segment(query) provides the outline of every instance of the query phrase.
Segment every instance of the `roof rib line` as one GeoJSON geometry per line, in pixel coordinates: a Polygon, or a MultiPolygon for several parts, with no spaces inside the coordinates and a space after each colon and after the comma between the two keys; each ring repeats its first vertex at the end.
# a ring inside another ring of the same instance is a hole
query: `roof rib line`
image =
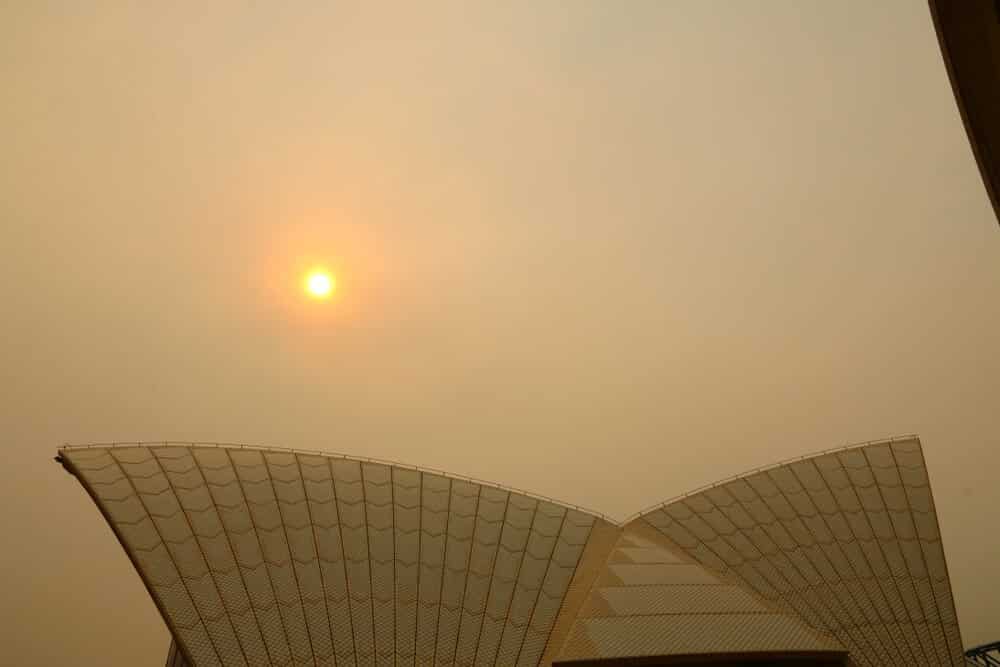
{"type": "Polygon", "coordinates": [[[492,592],[496,562],[499,557],[499,547],[502,541],[504,528],[506,527],[506,519],[508,510],[510,506],[510,493],[507,491],[503,514],[501,520],[501,529],[498,535],[496,546],[493,552],[493,556],[490,567],[487,589],[480,615],[482,616],[473,654],[473,665],[477,664],[478,653],[482,638],[483,627],[485,626],[486,610],[488,607],[490,596],[492,592]]]}
{"type": "MultiPolygon", "coordinates": [[[[196,613],[217,658],[221,664],[224,664],[217,646],[203,619],[202,614],[185,580],[181,576],[181,581],[190,602],[196,613]]],[[[124,468],[121,463],[113,454],[109,452],[109,456],[114,460],[122,474],[126,477],[133,492],[147,514],[149,513],[149,509],[133,482],[128,476],[124,468]]],[[[168,547],[164,544],[164,548],[172,564],[180,575],[181,573],[180,569],[173,555],[168,547]]],[[[163,536],[156,522],[152,521],[153,526],[160,540],[163,541],[163,536]]],[[[177,639],[183,644],[182,639],[177,639]]]]}
{"type": "MultiPolygon", "coordinates": [[[[779,483],[772,474],[772,471],[768,471],[764,473],[771,482],[778,490],[779,494],[782,498],[795,513],[796,511],[796,517],[806,528],[815,543],[819,544],[819,542],[816,538],[815,532],[809,527],[805,523],[798,514],[796,509],[779,483]]],[[[837,595],[835,591],[831,589],[831,594],[836,601],[843,618],[847,619],[848,623],[840,622],[840,627],[848,627],[855,624],[849,610],[844,605],[842,600],[837,595]]],[[[825,552],[820,549],[824,557],[831,568],[835,572],[837,572],[836,568],[825,552]]],[[[855,604],[857,604],[857,602],[849,588],[847,588],[848,593],[855,604]]],[[[798,476],[794,472],[791,465],[787,465],[787,469],[792,471],[792,473],[798,480],[798,476]]],[[[809,501],[815,507],[807,492],[805,492],[805,496],[809,501]]],[[[836,636],[836,632],[831,628],[826,629],[836,636]]],[[[806,555],[807,560],[814,569],[816,569],[815,567],[806,555]]],[[[866,643],[870,643],[867,637],[862,633],[866,643]]],[[[797,543],[798,542],[789,532],[789,536],[797,543]]],[[[817,573],[822,579],[822,574],[817,571],[817,573]]],[[[811,583],[808,587],[812,588],[811,583]]],[[[806,488],[802,485],[804,490],[806,488]]],[[[808,584],[808,579],[806,579],[806,580],[808,584]]],[[[786,528],[786,532],[788,532],[786,528]]]]}
{"type": "Polygon", "coordinates": [[[373,579],[369,524],[368,506],[364,468],[365,464],[361,461],[359,465],[362,499],[363,521],[367,559],[367,568],[369,576],[369,604],[371,612],[372,630],[372,638],[373,658],[376,662],[379,654],[377,646],[377,634],[374,611],[375,599],[375,593],[373,579]]]}
{"type": "Polygon", "coordinates": [[[299,581],[295,558],[292,553],[292,546],[288,536],[287,525],[276,491],[273,475],[270,468],[270,462],[266,454],[262,454],[263,464],[269,480],[273,498],[282,526],[282,531],[289,557],[288,567],[292,573],[296,589],[299,593],[299,599],[302,616],[313,664],[316,665],[316,658],[312,640],[309,619],[305,609],[304,595],[299,581]]]}
{"type": "MultiPolygon", "coordinates": [[[[886,559],[886,565],[887,569],[892,576],[893,582],[900,594],[902,605],[910,622],[910,627],[915,628],[915,623],[908,606],[902,596],[899,582],[893,573],[887,557],[886,559]]],[[[885,500],[881,486],[874,472],[871,472],[874,481],[874,485],[878,494],[879,499],[883,507],[888,511],[889,507],[885,500]]],[[[895,529],[895,526],[892,520],[892,516],[887,513],[887,521],[892,532],[893,539],[898,543],[899,539],[895,529]]],[[[931,664],[929,661],[930,656],[927,656],[923,646],[919,642],[919,637],[917,643],[918,643],[921,654],[924,656],[925,664],[931,664]]],[[[919,605],[919,595],[916,590],[916,588],[913,584],[912,579],[910,579],[909,584],[913,591],[914,598],[919,605]]],[[[865,449],[861,449],[860,452],[864,458],[870,469],[872,467],[871,462],[865,449]]],[[[880,539],[878,543],[883,554],[883,558],[885,558],[885,550],[880,539]]],[[[907,568],[907,572],[909,575],[909,570],[905,562],[905,557],[900,549],[900,556],[907,568]]],[[[874,526],[872,526],[872,532],[875,536],[874,526]]],[[[915,649],[910,650],[915,653],[915,649]]],[[[868,518],[866,513],[865,515],[866,519],[868,518]]],[[[937,650],[935,645],[935,654],[937,650]]]]}
{"type": "MultiPolygon", "coordinates": [[[[174,496],[180,510],[191,533],[195,538],[195,543],[209,573],[219,599],[233,633],[236,642],[247,665],[251,664],[241,642],[231,615],[232,613],[228,606],[216,579],[216,573],[209,561],[201,542],[201,536],[195,532],[188,513],[170,478],[168,470],[163,466],[156,452],[156,447],[150,447],[148,451],[151,457],[155,460],[171,491],[174,496]]],[[[192,469],[197,467],[197,461],[192,469]]],[[[189,454],[194,461],[193,454],[189,454]]],[[[221,532],[225,532],[224,525],[221,532]]]]}
{"type": "MultiPolygon", "coordinates": [[[[889,564],[882,545],[877,536],[862,502],[857,494],[857,490],[852,481],[847,467],[843,465],[838,453],[835,457],[839,468],[851,482],[844,490],[849,489],[858,503],[860,510],[851,515],[860,515],[868,526],[873,536],[871,540],[864,540],[858,537],[849,521],[845,522],[855,541],[859,543],[874,543],[878,548],[884,562],[886,570],[889,570],[889,564]]],[[[896,612],[892,605],[892,602],[883,585],[883,578],[878,575],[866,551],[861,549],[862,554],[885,600],[886,607],[892,616],[892,622],[897,624],[896,612]]],[[[905,659],[903,652],[893,637],[893,642],[901,658],[905,659]]],[[[912,659],[916,660],[914,649],[907,647],[912,659]]],[[[840,502],[831,490],[835,503],[841,508],[840,502]]],[[[825,476],[821,473],[825,482],[829,483],[825,476]]],[[[842,509],[845,514],[848,512],[842,509]]]]}
{"type": "Polygon", "coordinates": [[[516,595],[522,567],[530,538],[534,528],[537,517],[539,513],[538,509],[540,504],[537,500],[532,512],[532,517],[525,540],[525,544],[521,554],[515,574],[514,583],[511,588],[511,593],[503,616],[504,622],[497,644],[496,652],[491,663],[495,665],[501,649],[503,638],[510,623],[509,616],[513,601],[516,595]]]}
{"type": "MultiPolygon", "coordinates": [[[[433,474],[450,479],[454,479],[521,495],[536,500],[544,500],[560,507],[576,509],[587,514],[598,516],[612,523],[614,519],[594,510],[522,489],[507,486],[469,476],[428,467],[414,465],[387,459],[350,455],[344,453],[256,444],[184,441],[169,441],[155,444],[195,447],[290,452],[311,455],[319,455],[331,460],[336,459],[384,465],[433,474]]],[[[78,444],[65,444],[60,449],[81,450],[99,448],[119,448],[148,446],[149,442],[138,441],[134,442],[113,442],[78,444]]]]}
{"type": "MultiPolygon", "coordinates": [[[[553,541],[542,577],[535,595],[535,600],[532,605],[530,614],[525,625],[525,630],[514,663],[518,663],[530,630],[532,629],[532,622],[537,611],[538,600],[543,589],[551,566],[555,551],[558,545],[559,539],[565,525],[566,518],[568,511],[564,510],[563,515],[560,520],[560,524],[553,541]]],[[[542,648],[544,652],[544,644],[542,648]]]]}
{"type": "Polygon", "coordinates": [[[446,566],[447,562],[448,544],[450,536],[449,532],[452,500],[454,490],[453,487],[453,480],[449,479],[448,486],[448,499],[447,503],[448,511],[446,515],[444,534],[444,543],[442,551],[442,560],[438,602],[437,617],[435,629],[435,638],[432,664],[437,664],[437,649],[440,642],[440,629],[441,609],[443,605],[443,590],[446,566]]]}
{"type": "Polygon", "coordinates": [[[398,557],[396,538],[396,516],[395,493],[395,484],[394,477],[395,467],[388,467],[389,475],[390,503],[391,511],[392,529],[393,558],[392,562],[393,574],[393,583],[392,587],[393,603],[392,607],[393,613],[393,623],[392,627],[393,635],[392,643],[394,656],[394,665],[395,661],[398,631],[398,625],[396,596],[397,586],[397,571],[396,564],[398,557]]]}
{"type": "Polygon", "coordinates": [[[291,454],[295,460],[300,484],[302,491],[313,540],[312,545],[316,560],[316,565],[322,589],[325,614],[331,641],[331,651],[335,667],[337,663],[336,651],[333,641],[334,634],[331,619],[331,613],[329,607],[327,589],[321,560],[318,549],[318,538],[316,534],[316,525],[312,517],[311,504],[305,484],[305,480],[298,454],[291,454]]]}
{"type": "MultiPolygon", "coordinates": [[[[822,515],[824,523],[827,527],[833,537],[832,546],[836,546],[837,550],[841,553],[851,570],[856,581],[861,582],[863,579],[858,573],[852,561],[844,552],[843,548],[837,539],[832,527],[830,525],[828,517],[825,513],[820,512],[813,501],[811,496],[807,495],[810,502],[817,510],[817,513],[822,515]]],[[[825,487],[838,508],[840,507],[839,502],[831,489],[830,489],[826,479],[814,462],[810,461],[808,463],[813,467],[818,477],[822,480],[825,487]]],[[[878,614],[877,608],[867,591],[867,588],[862,584],[861,588],[865,593],[868,603],[867,607],[873,609],[877,618],[878,614]]],[[[795,470],[793,466],[789,466],[788,468],[802,487],[807,488],[797,472],[795,470]]],[[[892,640],[897,653],[898,653],[901,658],[905,659],[902,649],[899,646],[894,637],[890,633],[889,635],[892,640]]],[[[844,520],[856,542],[858,541],[857,537],[854,534],[849,522],[849,521],[844,520]]],[[[848,592],[855,601],[857,605],[857,600],[848,586],[847,588],[848,592]]],[[[881,583],[879,582],[877,577],[873,576],[879,586],[881,593],[881,583]]],[[[885,597],[886,607],[890,608],[887,597],[886,599],[885,597]]],[[[840,574],[834,565],[833,569],[840,577],[840,574]]],[[[810,532],[815,540],[815,535],[810,528],[810,532]]],[[[863,556],[865,551],[859,549],[863,556]]],[[[860,512],[864,512],[863,508],[860,512]]],[[[844,581],[842,577],[840,581],[844,581]]],[[[878,621],[882,621],[880,617],[878,621]]],[[[865,637],[866,643],[867,641],[867,637],[865,637]]]]}
{"type": "MultiPolygon", "coordinates": [[[[953,613],[955,611],[954,594],[950,584],[950,576],[948,571],[946,555],[944,551],[943,537],[940,531],[940,527],[937,517],[936,507],[933,494],[929,493],[928,495],[931,511],[935,519],[938,535],[938,541],[941,546],[942,561],[944,568],[944,581],[948,582],[948,592],[951,600],[953,613]]],[[[922,465],[928,480],[928,489],[930,486],[930,474],[927,468],[922,446],[918,451],[922,465]]],[[[960,627],[957,624],[957,616],[956,614],[955,630],[958,635],[959,644],[958,649],[959,654],[963,654],[963,647],[961,641],[960,627]]],[[[945,643],[949,642],[948,636],[944,635],[945,643]]],[[[949,643],[949,649],[953,651],[956,650],[949,643]]],[[[937,595],[934,591],[935,600],[937,600],[937,595]]],[[[942,618],[942,626],[944,625],[942,618]]]]}
{"type": "MultiPolygon", "coordinates": [[[[851,486],[853,494],[858,500],[858,504],[861,509],[857,512],[850,512],[843,508],[828,479],[825,473],[817,468],[814,464],[819,474],[839,511],[846,516],[849,513],[853,516],[857,514],[862,515],[872,531],[873,537],[874,532],[868,519],[863,506],[860,501],[852,484],[851,486]]],[[[872,574],[872,578],[876,583],[885,603],[886,608],[892,616],[892,622],[896,622],[895,614],[889,597],[886,592],[882,578],[878,576],[870,558],[865,550],[859,547],[860,552],[872,574]]],[[[858,537],[850,521],[845,520],[846,525],[851,534],[853,541],[860,544],[861,542],[868,543],[868,540],[863,540],[858,537]]],[[[896,640],[897,639],[890,634],[899,656],[905,659],[903,652],[896,640]]],[[[840,469],[850,478],[840,460],[838,454],[835,458],[840,469]]],[[[888,569],[888,563],[879,543],[880,551],[888,569]]],[[[878,543],[878,539],[874,536],[871,542],[878,543]]],[[[913,656],[913,650],[908,648],[908,652],[913,656]]],[[[868,588],[863,586],[867,594],[868,588]]],[[[875,605],[876,613],[878,613],[878,609],[875,605]]],[[[873,605],[875,600],[871,600],[873,605]]]]}
{"type": "MultiPolygon", "coordinates": [[[[836,601],[837,613],[839,617],[848,621],[846,624],[842,620],[838,622],[838,627],[844,627],[849,626],[854,623],[849,611],[840,598],[835,592],[831,590],[832,597],[836,601]]],[[[772,469],[763,473],[774,486],[778,490],[778,494],[782,499],[796,514],[795,518],[805,526],[798,514],[794,506],[778,482],[772,474],[772,469]]],[[[785,525],[784,520],[779,517],[777,513],[772,511],[781,527],[788,535],[791,540],[796,543],[795,551],[802,553],[801,546],[785,525]]],[[[807,584],[806,590],[812,589],[814,585],[809,582],[809,577],[808,579],[797,566],[796,568],[803,577],[807,584]]],[[[804,557],[811,567],[816,570],[815,566],[809,558],[807,554],[803,554],[804,557]]],[[[815,534],[812,530],[806,527],[815,542],[816,541],[815,534]]],[[[827,627],[826,631],[836,635],[835,629],[827,627]]],[[[758,492],[758,496],[767,504],[766,498],[758,492]]],[[[817,569],[817,574],[822,580],[822,576],[817,569]]],[[[869,643],[868,637],[864,637],[866,643],[869,643]]],[[[830,566],[836,571],[831,561],[830,566]]],[[[794,589],[796,593],[801,592],[794,589]]],[[[826,558],[825,551],[823,556],[826,558]]],[[[851,594],[852,599],[853,601],[853,594],[851,594]]]]}
{"type": "MultiPolygon", "coordinates": [[[[902,476],[898,471],[902,468],[911,469],[915,469],[905,466],[900,466],[896,457],[895,452],[890,445],[889,452],[895,465],[905,501],[907,506],[907,515],[914,532],[924,568],[926,573],[927,583],[933,597],[934,608],[937,615],[938,622],[943,624],[943,617],[935,594],[933,588],[933,581],[927,560],[923,545],[923,540],[919,537],[919,533],[914,516],[915,511],[910,500],[910,490],[911,486],[906,483],[902,476]]],[[[933,641],[935,653],[938,653],[938,647],[933,641]]],[[[914,577],[911,571],[909,576],[914,577]]],[[[926,611],[923,612],[926,620],[926,611]]],[[[909,566],[907,563],[907,569],[909,572],[909,566]]],[[[920,601],[918,594],[918,605],[920,601]]]]}
{"type": "Polygon", "coordinates": [[[424,473],[418,470],[418,504],[418,522],[417,537],[418,541],[416,559],[416,579],[415,598],[416,604],[414,610],[413,635],[413,647],[414,665],[416,664],[417,648],[417,641],[419,633],[420,605],[420,575],[423,568],[422,557],[422,539],[423,529],[422,525],[423,511],[423,481],[424,473]]]}
{"type": "Polygon", "coordinates": [[[463,616],[466,610],[465,605],[465,601],[468,590],[468,583],[470,576],[471,560],[473,551],[477,544],[475,538],[478,526],[478,514],[480,507],[480,502],[482,491],[482,486],[480,486],[477,491],[472,534],[470,541],[462,593],[459,600],[458,623],[458,628],[456,632],[455,645],[455,649],[452,655],[452,662],[454,665],[461,637],[461,631],[463,616]]]}
{"type": "Polygon", "coordinates": [[[332,464],[332,459],[326,459],[327,467],[330,473],[333,506],[336,514],[341,553],[341,562],[344,575],[345,589],[347,595],[346,602],[348,619],[351,632],[351,653],[357,661],[357,635],[354,628],[353,615],[353,598],[349,576],[347,570],[347,564],[348,558],[343,533],[342,519],[340,511],[340,503],[338,499],[336,474],[332,464]]]}
{"type": "MultiPolygon", "coordinates": [[[[804,461],[828,454],[832,454],[855,449],[859,449],[870,445],[886,443],[903,442],[917,439],[916,434],[907,434],[886,438],[844,445],[786,459],[765,466],[757,467],[699,487],[642,509],[628,516],[615,525],[623,526],[657,509],[663,508],[677,501],[693,496],[734,481],[744,479],[754,474],[771,470],[785,466],[795,462],[804,461]]],[[[597,514],[582,508],[578,508],[593,514],[597,514]]]]}
{"type": "Polygon", "coordinates": [[[246,491],[239,473],[239,469],[233,460],[230,449],[225,449],[227,457],[232,467],[235,482],[240,491],[240,495],[244,502],[251,524],[261,557],[275,603],[276,610],[283,632],[290,657],[294,660],[294,655],[282,612],[282,604],[275,588],[269,565],[265,559],[265,555],[253,510],[251,506],[247,501],[246,491]]]}
{"type": "MultiPolygon", "coordinates": [[[[734,576],[740,580],[745,581],[744,577],[737,571],[733,569],[722,556],[704,540],[677,520],[670,517],[695,537],[696,541],[710,551],[724,567],[723,574],[734,576]]],[[[792,604],[785,599],[785,595],[771,583],[770,579],[761,571],[756,561],[746,560],[762,579],[775,589],[781,603],[788,606],[801,617],[802,613],[792,604]]],[[[808,578],[803,573],[793,559],[786,556],[789,550],[782,547],[769,531],[765,529],[768,538],[788,561],[803,580],[808,582],[808,578]]],[[[744,480],[749,488],[775,518],[780,524],[780,519],[763,497],[750,483],[744,480]]],[[[730,520],[737,529],[740,535],[750,543],[756,551],[761,551],[756,542],[749,536],[736,524],[730,520]]],[[[778,568],[774,568],[781,576],[790,591],[797,591],[786,573],[778,568]]],[[[704,522],[699,513],[692,509],[686,497],[678,501],[695,517],[704,522]]],[[[822,617],[804,596],[802,600],[806,608],[817,616],[822,617]]],[[[740,506],[749,516],[753,517],[753,513],[749,511],[741,499],[737,495],[732,494],[740,506]]],[[[718,536],[731,548],[738,553],[738,549],[723,535],[718,536]]],[[[764,597],[773,605],[775,600],[764,597]]],[[[785,530],[783,524],[781,528],[785,530]]]]}

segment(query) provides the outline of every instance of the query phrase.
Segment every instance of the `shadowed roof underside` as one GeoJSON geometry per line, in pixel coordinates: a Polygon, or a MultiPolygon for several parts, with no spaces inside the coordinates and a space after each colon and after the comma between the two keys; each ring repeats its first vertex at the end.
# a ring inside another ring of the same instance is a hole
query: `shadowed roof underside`
{"type": "Polygon", "coordinates": [[[930,7],[943,57],[956,101],[981,174],[996,215],[1000,223],[1000,0],[929,0],[930,7]]]}

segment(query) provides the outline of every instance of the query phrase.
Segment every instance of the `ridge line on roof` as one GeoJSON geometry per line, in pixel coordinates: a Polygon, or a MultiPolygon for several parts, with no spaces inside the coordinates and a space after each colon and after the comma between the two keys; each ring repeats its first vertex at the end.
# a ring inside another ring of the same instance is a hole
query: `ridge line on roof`
{"type": "Polygon", "coordinates": [[[442,476],[446,478],[467,482],[511,493],[515,493],[537,500],[548,502],[563,508],[575,510],[603,520],[615,526],[625,525],[601,512],[576,504],[559,500],[545,495],[465,475],[428,467],[415,465],[397,461],[330,451],[304,449],[280,446],[225,442],[169,441],[116,441],[79,444],[64,444],[58,448],[59,453],[66,450],[107,449],[134,447],[197,447],[227,449],[241,449],[255,451],[274,451],[286,453],[311,455],[383,465],[442,476]]]}
{"type": "Polygon", "coordinates": [[[777,469],[798,462],[805,461],[828,454],[842,452],[882,444],[891,444],[897,442],[916,441],[922,451],[922,444],[918,435],[911,433],[844,445],[786,459],[767,465],[753,468],[748,470],[696,488],[669,498],[665,500],[646,507],[624,518],[619,525],[625,526],[641,518],[652,511],[666,506],[675,502],[723,485],[730,482],[745,478],[751,475],[777,469]]]}
{"type": "Polygon", "coordinates": [[[322,456],[384,465],[438,475],[485,486],[507,492],[517,493],[533,499],[549,502],[564,508],[573,509],[601,519],[615,526],[624,527],[652,511],[677,501],[750,475],[776,469],[796,462],[803,461],[827,454],[858,449],[873,445],[915,440],[922,449],[922,444],[917,434],[911,433],[834,447],[782,460],[768,465],[756,467],[701,486],[648,506],[619,520],[599,511],[576,504],[559,500],[546,495],[469,476],[435,468],[415,465],[388,459],[348,454],[341,452],[314,450],[281,446],[228,442],[176,441],[120,441],[62,445],[58,451],[70,450],[148,446],[208,447],[282,452],[322,456]]]}

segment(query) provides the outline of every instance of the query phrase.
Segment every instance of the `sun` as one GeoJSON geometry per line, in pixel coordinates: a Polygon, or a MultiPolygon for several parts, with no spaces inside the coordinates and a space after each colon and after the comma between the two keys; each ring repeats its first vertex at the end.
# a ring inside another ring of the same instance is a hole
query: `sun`
{"type": "Polygon", "coordinates": [[[336,288],[336,281],[334,276],[324,269],[314,269],[307,274],[304,281],[304,287],[306,292],[312,297],[316,299],[326,299],[333,293],[336,288]]]}

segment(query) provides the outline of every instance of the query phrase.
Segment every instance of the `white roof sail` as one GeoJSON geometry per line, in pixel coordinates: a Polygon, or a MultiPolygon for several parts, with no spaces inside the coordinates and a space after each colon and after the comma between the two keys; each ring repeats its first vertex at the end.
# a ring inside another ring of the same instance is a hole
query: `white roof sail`
{"type": "Polygon", "coordinates": [[[79,478],[115,530],[171,630],[183,658],[196,665],[287,664],[373,664],[382,662],[537,664],[592,528],[603,519],[579,510],[498,488],[418,470],[344,458],[235,447],[157,446],[63,448],[63,463],[79,478]]]}
{"type": "Polygon", "coordinates": [[[62,448],[58,459],[84,485],[121,542],[173,635],[168,665],[406,664],[531,665],[686,656],[736,656],[760,661],[775,656],[860,665],[962,665],[962,645],[935,508],[919,438],[910,436],[826,452],[750,472],[671,500],[619,525],[587,510],[485,482],[392,463],[321,453],[235,445],[169,444],[94,445],[62,448]]]}
{"type": "Polygon", "coordinates": [[[815,628],[832,634],[850,650],[851,659],[858,665],[964,665],[962,645],[932,494],[920,442],[915,436],[837,450],[758,471],[713,486],[675,500],[641,515],[634,521],[654,528],[687,556],[731,580],[738,581],[768,601],[794,611],[815,628]]]}

